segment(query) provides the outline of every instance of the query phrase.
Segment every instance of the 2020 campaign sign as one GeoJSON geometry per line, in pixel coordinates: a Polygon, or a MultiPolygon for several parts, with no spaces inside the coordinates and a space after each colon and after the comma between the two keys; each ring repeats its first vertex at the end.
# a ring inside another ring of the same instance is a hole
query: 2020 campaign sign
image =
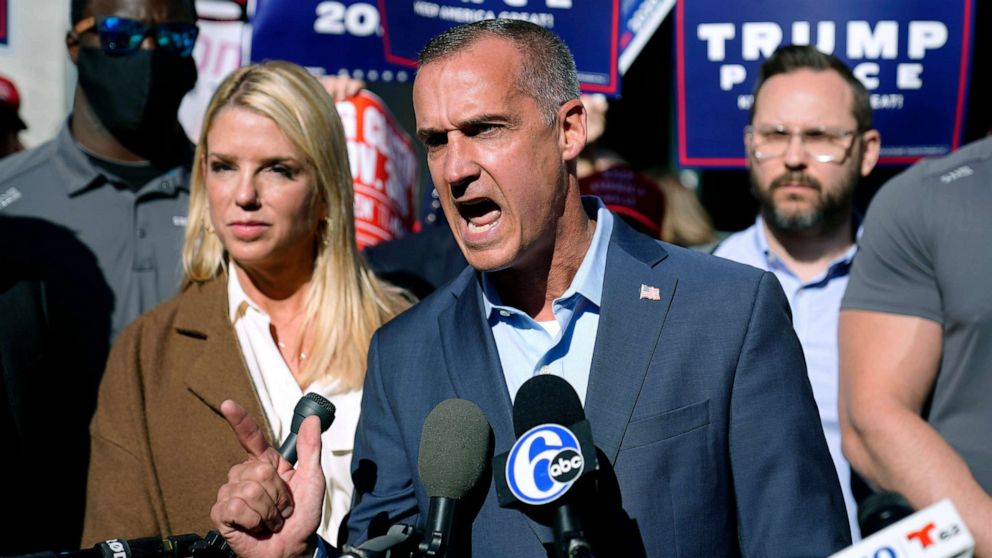
{"type": "Polygon", "coordinates": [[[257,0],[252,20],[251,60],[255,62],[270,59],[287,60],[329,74],[343,73],[355,78],[370,81],[412,81],[413,73],[408,68],[389,64],[384,55],[380,14],[375,0],[257,0]]]}
{"type": "Polygon", "coordinates": [[[962,135],[971,54],[974,0],[901,0],[897,2],[866,2],[859,0],[764,0],[760,2],[729,2],[725,0],[695,0],[676,3],[677,134],[679,163],[687,167],[732,167],[746,164],[742,133],[753,101],[753,91],[760,64],[781,44],[811,44],[844,60],[869,90],[875,125],[882,135],[881,163],[908,164],[922,157],[947,154],[959,146],[962,135]]]}
{"type": "Polygon", "coordinates": [[[484,19],[500,18],[523,19],[542,26],[558,34],[571,50],[576,62],[582,91],[619,94],[618,65],[618,40],[619,0],[600,0],[595,2],[573,0],[379,0],[380,11],[383,16],[385,56],[390,63],[415,68],[417,55],[430,38],[451,27],[484,19]]]}

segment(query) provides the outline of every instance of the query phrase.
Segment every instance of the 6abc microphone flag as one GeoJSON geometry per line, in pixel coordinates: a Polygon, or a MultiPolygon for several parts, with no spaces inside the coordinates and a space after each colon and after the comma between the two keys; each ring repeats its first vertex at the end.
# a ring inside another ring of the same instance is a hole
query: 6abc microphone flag
{"type": "Polygon", "coordinates": [[[522,509],[543,522],[549,522],[553,525],[554,540],[553,551],[557,558],[594,556],[583,525],[582,500],[588,498],[579,482],[599,470],[599,465],[590,425],[585,416],[581,401],[569,383],[560,377],[549,375],[538,375],[525,382],[517,392],[513,410],[514,429],[517,439],[510,451],[496,456],[493,461],[494,480],[498,502],[501,507],[522,509]]]}
{"type": "MultiPolygon", "coordinates": [[[[525,382],[518,391],[513,409],[514,429],[517,439],[510,451],[492,458],[492,470],[498,502],[502,507],[520,508],[553,525],[555,555],[563,557],[593,557],[583,528],[579,493],[575,488],[579,481],[599,469],[590,427],[575,390],[564,380],[556,376],[540,375],[525,382]]],[[[392,526],[388,532],[357,547],[346,547],[344,556],[366,558],[447,557],[452,558],[470,555],[468,536],[473,518],[461,501],[484,480],[493,447],[492,430],[481,410],[473,403],[458,398],[441,402],[428,416],[423,427],[418,464],[420,476],[430,498],[429,510],[422,529],[400,524],[392,526]]]]}

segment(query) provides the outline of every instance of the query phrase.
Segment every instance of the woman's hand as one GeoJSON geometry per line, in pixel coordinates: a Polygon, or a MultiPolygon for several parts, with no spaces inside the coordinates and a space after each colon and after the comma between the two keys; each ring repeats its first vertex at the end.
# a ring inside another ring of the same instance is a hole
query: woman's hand
{"type": "Polygon", "coordinates": [[[299,428],[297,444],[299,463],[296,469],[269,444],[258,425],[246,411],[234,401],[228,400],[221,405],[222,412],[249,456],[248,460],[231,468],[228,475],[228,482],[219,489],[217,500],[211,511],[211,519],[236,554],[243,558],[288,558],[313,555],[316,542],[315,532],[321,517],[325,480],[320,464],[320,425],[318,417],[308,417],[299,428]]]}

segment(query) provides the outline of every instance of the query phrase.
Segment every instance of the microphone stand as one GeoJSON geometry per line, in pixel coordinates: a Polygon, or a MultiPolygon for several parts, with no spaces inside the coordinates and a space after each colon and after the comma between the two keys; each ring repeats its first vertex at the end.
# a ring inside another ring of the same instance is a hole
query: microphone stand
{"type": "MultiPolygon", "coordinates": [[[[92,548],[61,552],[45,551],[21,555],[12,558],[185,558],[189,556],[196,556],[196,546],[205,542],[200,536],[193,534],[184,534],[165,537],[151,537],[127,540],[121,539],[112,539],[96,544],[92,548]]],[[[199,554],[204,558],[214,558],[210,555],[199,554]]]]}
{"type": "Polygon", "coordinates": [[[421,535],[411,526],[403,524],[395,524],[389,528],[386,534],[369,540],[357,547],[345,545],[342,557],[363,558],[411,558],[421,556],[419,549],[421,535]]]}
{"type": "Polygon", "coordinates": [[[561,506],[556,510],[553,524],[554,538],[556,542],[555,553],[560,558],[595,558],[592,548],[587,540],[577,517],[565,506],[561,506]]]}

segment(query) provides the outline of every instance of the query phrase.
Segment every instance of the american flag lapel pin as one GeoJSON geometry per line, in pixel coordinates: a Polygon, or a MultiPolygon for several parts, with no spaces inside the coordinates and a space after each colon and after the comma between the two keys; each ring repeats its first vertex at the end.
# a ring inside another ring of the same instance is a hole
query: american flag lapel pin
{"type": "Polygon", "coordinates": [[[645,299],[653,301],[660,301],[660,291],[658,287],[641,284],[640,289],[639,299],[643,300],[645,299]]]}

